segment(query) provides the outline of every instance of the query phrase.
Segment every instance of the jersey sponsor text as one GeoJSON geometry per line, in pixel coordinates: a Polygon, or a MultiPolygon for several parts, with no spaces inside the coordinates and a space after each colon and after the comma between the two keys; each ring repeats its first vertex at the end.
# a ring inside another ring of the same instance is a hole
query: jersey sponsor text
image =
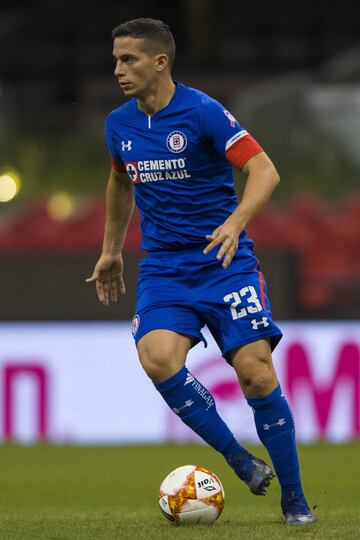
{"type": "Polygon", "coordinates": [[[140,183],[155,182],[165,180],[181,180],[191,178],[191,174],[186,170],[186,158],[179,158],[177,159],[167,159],[147,160],[143,160],[136,162],[130,162],[126,163],[126,169],[133,183],[140,183]]]}

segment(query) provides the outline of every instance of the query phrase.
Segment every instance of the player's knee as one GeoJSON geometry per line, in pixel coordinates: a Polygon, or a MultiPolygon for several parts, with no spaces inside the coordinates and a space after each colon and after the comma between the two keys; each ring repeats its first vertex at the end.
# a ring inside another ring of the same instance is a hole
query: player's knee
{"type": "Polygon", "coordinates": [[[273,389],[277,386],[276,382],[274,378],[271,374],[265,373],[255,373],[251,379],[246,382],[250,383],[248,385],[247,397],[265,397],[271,393],[273,389]]]}
{"type": "Polygon", "coordinates": [[[161,379],[162,374],[166,368],[166,366],[168,359],[165,352],[163,351],[156,350],[145,347],[139,352],[139,357],[143,368],[147,374],[152,380],[156,381],[161,379]]]}
{"type": "Polygon", "coordinates": [[[260,356],[256,357],[250,357],[244,358],[241,364],[241,367],[237,369],[237,372],[242,389],[247,397],[263,397],[269,394],[278,384],[275,372],[273,368],[271,360],[269,362],[268,358],[260,356]]]}
{"type": "Polygon", "coordinates": [[[155,383],[162,382],[177,372],[181,367],[181,363],[175,356],[174,351],[162,344],[157,345],[153,343],[148,345],[146,344],[138,348],[139,358],[143,368],[150,379],[155,383]]]}

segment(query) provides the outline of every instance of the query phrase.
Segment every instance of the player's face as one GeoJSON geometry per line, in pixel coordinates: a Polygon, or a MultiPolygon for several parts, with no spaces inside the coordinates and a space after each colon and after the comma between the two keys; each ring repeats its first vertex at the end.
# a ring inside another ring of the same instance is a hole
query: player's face
{"type": "Polygon", "coordinates": [[[144,40],[130,37],[119,37],[114,40],[113,54],[116,64],[114,73],[119,83],[122,90],[127,97],[140,97],[145,95],[153,87],[157,74],[157,56],[144,51],[144,40]]]}

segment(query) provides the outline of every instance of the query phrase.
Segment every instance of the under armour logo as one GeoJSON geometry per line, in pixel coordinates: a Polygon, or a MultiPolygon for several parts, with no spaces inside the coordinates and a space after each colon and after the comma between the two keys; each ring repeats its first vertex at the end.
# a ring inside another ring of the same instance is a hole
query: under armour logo
{"type": "Polygon", "coordinates": [[[262,325],[265,327],[269,326],[270,322],[269,324],[267,317],[262,317],[262,320],[257,320],[255,319],[251,320],[252,325],[252,329],[257,330],[258,330],[259,326],[262,325]]]}
{"type": "Polygon", "coordinates": [[[273,427],[277,426],[281,426],[285,424],[286,422],[284,418],[280,418],[278,421],[272,424],[264,424],[263,426],[264,430],[268,430],[273,427]]]}
{"type": "Polygon", "coordinates": [[[126,151],[131,151],[132,143],[131,139],[130,141],[129,139],[127,143],[124,142],[126,141],[122,141],[121,144],[122,151],[128,150],[126,151]]]}
{"type": "Polygon", "coordinates": [[[187,400],[184,405],[178,408],[173,408],[174,413],[179,414],[181,410],[182,410],[187,407],[191,407],[193,405],[194,401],[192,400],[187,400]]]}
{"type": "Polygon", "coordinates": [[[194,381],[194,377],[189,371],[188,374],[187,374],[185,382],[184,381],[184,386],[188,384],[193,382],[194,381]]]}

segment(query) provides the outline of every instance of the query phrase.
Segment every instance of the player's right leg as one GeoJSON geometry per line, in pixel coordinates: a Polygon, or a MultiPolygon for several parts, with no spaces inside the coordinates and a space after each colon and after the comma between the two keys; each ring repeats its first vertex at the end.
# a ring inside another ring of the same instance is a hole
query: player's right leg
{"type": "Polygon", "coordinates": [[[233,451],[241,451],[241,447],[234,438],[231,432],[217,412],[214,399],[210,393],[185,367],[186,356],[193,344],[194,338],[190,335],[183,335],[171,330],[159,329],[148,332],[142,336],[137,343],[139,359],[144,369],[167,404],[180,419],[209,444],[221,453],[225,453],[233,447],[233,451]]]}
{"type": "Polygon", "coordinates": [[[268,484],[267,479],[272,470],[266,466],[268,470],[261,472],[258,467],[254,470],[254,457],[237,442],[229,428],[218,414],[213,396],[185,367],[186,356],[193,344],[194,337],[163,329],[157,329],[147,333],[138,340],[137,347],[140,361],[144,369],[167,404],[180,419],[206,442],[216,450],[223,454],[228,461],[235,454],[238,460],[238,473],[254,494],[263,495],[268,484]],[[264,482],[264,474],[266,474],[266,482],[264,482]]]}

